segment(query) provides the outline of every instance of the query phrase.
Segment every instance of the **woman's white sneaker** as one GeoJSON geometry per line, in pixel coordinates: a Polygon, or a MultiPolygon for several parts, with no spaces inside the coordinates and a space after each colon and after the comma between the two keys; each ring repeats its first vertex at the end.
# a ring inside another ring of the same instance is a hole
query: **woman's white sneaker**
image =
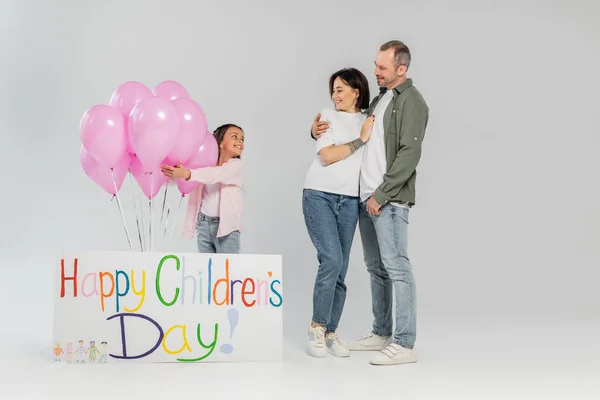
{"type": "Polygon", "coordinates": [[[332,355],[336,357],[349,357],[350,353],[349,349],[341,343],[337,334],[333,332],[331,332],[326,335],[326,345],[328,352],[332,355]]]}
{"type": "Polygon", "coordinates": [[[309,341],[308,348],[308,352],[311,356],[319,358],[323,358],[327,356],[327,349],[325,341],[325,328],[321,326],[313,328],[313,326],[309,327],[308,336],[309,341]]]}
{"type": "Polygon", "coordinates": [[[417,362],[417,356],[414,350],[406,348],[394,343],[392,343],[384,349],[371,360],[370,359],[370,364],[375,365],[393,365],[409,363],[413,363],[417,362]]]}
{"type": "Polygon", "coordinates": [[[392,343],[392,336],[384,337],[376,335],[372,332],[355,341],[345,343],[347,348],[352,351],[380,351],[387,347],[388,345],[392,343]]]}

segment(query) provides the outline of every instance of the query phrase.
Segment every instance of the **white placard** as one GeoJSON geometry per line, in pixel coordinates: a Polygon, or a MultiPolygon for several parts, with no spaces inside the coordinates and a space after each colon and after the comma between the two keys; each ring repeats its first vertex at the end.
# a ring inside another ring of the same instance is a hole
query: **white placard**
{"type": "Polygon", "coordinates": [[[79,363],[151,362],[215,362],[278,361],[282,359],[282,313],[283,297],[282,258],[278,255],[233,255],[186,253],[181,254],[137,252],[68,252],[61,255],[56,271],[54,328],[52,354],[56,362],[79,363]]]}

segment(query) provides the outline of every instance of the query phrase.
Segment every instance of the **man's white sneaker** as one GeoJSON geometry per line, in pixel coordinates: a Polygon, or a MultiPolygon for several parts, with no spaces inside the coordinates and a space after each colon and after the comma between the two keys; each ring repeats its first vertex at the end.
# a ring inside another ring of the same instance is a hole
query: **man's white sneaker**
{"type": "Polygon", "coordinates": [[[335,333],[331,332],[326,335],[326,344],[328,352],[332,355],[336,357],[349,357],[350,353],[349,349],[343,345],[340,341],[338,335],[335,333]]]}
{"type": "Polygon", "coordinates": [[[392,336],[384,337],[376,335],[372,332],[355,341],[345,343],[347,348],[352,351],[380,351],[387,347],[392,341],[392,336]]]}
{"type": "Polygon", "coordinates": [[[315,328],[309,326],[308,337],[309,341],[308,348],[308,352],[311,356],[319,358],[323,358],[327,356],[327,350],[325,342],[325,335],[326,329],[320,326],[315,328]]]}
{"type": "Polygon", "coordinates": [[[409,363],[413,363],[417,362],[417,356],[414,350],[406,348],[394,343],[392,343],[384,349],[371,360],[370,359],[370,364],[375,365],[393,365],[409,363]]]}

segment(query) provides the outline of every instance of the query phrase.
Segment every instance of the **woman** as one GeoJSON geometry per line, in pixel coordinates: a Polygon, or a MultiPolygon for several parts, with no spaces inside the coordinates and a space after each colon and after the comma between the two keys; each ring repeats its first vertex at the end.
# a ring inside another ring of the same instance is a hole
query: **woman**
{"type": "Polygon", "coordinates": [[[303,194],[303,212],[309,236],[316,249],[319,266],[315,282],[313,296],[313,314],[309,332],[309,354],[315,357],[326,357],[328,352],[336,357],[348,357],[351,353],[340,341],[336,333],[345,301],[346,292],[345,277],[348,267],[350,251],[358,219],[359,195],[359,179],[362,150],[362,146],[369,140],[375,115],[368,118],[360,111],[368,108],[370,97],[367,78],[360,72],[352,67],[335,72],[329,79],[329,90],[335,109],[324,109],[319,116],[330,123],[329,129],[316,141],[316,156],[306,176],[303,194]]]}

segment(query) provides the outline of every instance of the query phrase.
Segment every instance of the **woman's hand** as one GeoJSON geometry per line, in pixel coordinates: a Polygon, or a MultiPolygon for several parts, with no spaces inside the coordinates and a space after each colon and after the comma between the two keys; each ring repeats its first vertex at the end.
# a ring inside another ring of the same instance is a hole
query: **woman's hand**
{"type": "Polygon", "coordinates": [[[191,170],[184,168],[181,164],[177,164],[177,167],[173,167],[169,165],[162,165],[161,170],[165,176],[175,179],[183,178],[184,179],[189,180],[191,176],[191,170]]]}
{"type": "Polygon", "coordinates": [[[362,128],[360,136],[361,140],[365,143],[367,143],[371,137],[372,129],[374,122],[375,116],[371,114],[365,121],[362,128]]]}

